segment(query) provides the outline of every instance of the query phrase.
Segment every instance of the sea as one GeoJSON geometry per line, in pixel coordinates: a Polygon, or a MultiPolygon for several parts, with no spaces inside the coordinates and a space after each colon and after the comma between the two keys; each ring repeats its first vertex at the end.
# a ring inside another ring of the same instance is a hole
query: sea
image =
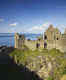
{"type": "MultiPolygon", "coordinates": [[[[14,35],[16,34],[12,33],[0,33],[0,46],[10,46],[14,47],[15,42],[15,38],[14,35]]],[[[30,33],[26,33],[24,34],[26,39],[35,40],[37,40],[37,36],[38,37],[42,34],[34,34],[30,33]]]]}

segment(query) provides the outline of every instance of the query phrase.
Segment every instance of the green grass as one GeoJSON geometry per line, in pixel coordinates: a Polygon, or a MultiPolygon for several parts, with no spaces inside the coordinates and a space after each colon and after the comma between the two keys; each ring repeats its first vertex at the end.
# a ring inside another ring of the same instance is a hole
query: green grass
{"type": "Polygon", "coordinates": [[[53,80],[53,78],[52,77],[48,77],[48,79],[46,80],[53,80]]]}
{"type": "MultiPolygon", "coordinates": [[[[64,54],[65,56],[66,54],[63,53],[56,49],[49,50],[45,49],[42,49],[41,51],[37,49],[33,51],[28,49],[26,50],[21,50],[15,49],[10,55],[10,56],[15,57],[16,55],[16,60],[19,61],[20,64],[22,64],[26,65],[27,60],[29,65],[30,61],[31,62],[33,61],[29,58],[34,58],[38,56],[46,56],[46,57],[50,56],[49,61],[52,61],[52,58],[54,58],[56,62],[59,66],[57,66],[54,70],[54,79],[57,75],[59,77],[60,75],[60,77],[65,74],[66,74],[66,58],[64,58],[64,54]]],[[[47,79],[49,80],[53,80],[51,77],[51,76],[47,79]]]]}
{"type": "Polygon", "coordinates": [[[28,57],[33,57],[31,58],[38,56],[50,56],[51,58],[55,58],[58,63],[60,64],[63,63],[61,64],[66,65],[65,63],[66,59],[64,59],[64,53],[60,52],[59,50],[53,49],[48,51],[47,49],[42,49],[44,50],[40,51],[37,49],[33,51],[28,49],[26,50],[20,50],[16,49],[9,55],[13,57],[16,56],[17,60],[19,60],[23,62],[27,60],[28,57]]]}

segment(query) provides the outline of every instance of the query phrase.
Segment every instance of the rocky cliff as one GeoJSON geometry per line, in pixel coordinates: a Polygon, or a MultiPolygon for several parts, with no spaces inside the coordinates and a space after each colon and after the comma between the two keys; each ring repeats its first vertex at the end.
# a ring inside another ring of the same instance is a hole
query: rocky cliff
{"type": "Polygon", "coordinates": [[[25,51],[20,51],[18,50],[13,52],[10,56],[14,56],[15,57],[16,56],[15,60],[17,63],[17,64],[21,65],[22,64],[26,66],[26,67],[32,71],[33,71],[38,75],[44,80],[60,80],[60,79],[62,76],[66,68],[66,62],[65,64],[66,58],[66,53],[63,53],[58,50],[54,49],[53,49],[49,51],[47,49],[43,50],[45,49],[41,50],[29,51],[31,50],[25,51]]]}

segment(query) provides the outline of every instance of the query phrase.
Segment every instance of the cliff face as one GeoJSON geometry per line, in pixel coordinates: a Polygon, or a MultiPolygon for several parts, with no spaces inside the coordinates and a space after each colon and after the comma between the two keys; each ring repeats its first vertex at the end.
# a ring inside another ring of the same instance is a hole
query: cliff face
{"type": "Polygon", "coordinates": [[[54,71],[52,70],[54,66],[54,65],[50,60],[49,62],[49,58],[52,58],[48,56],[49,57],[43,56],[38,56],[36,57],[35,57],[29,65],[26,66],[33,71],[35,71],[41,78],[45,79],[50,76],[52,76],[54,71]]]}
{"type": "Polygon", "coordinates": [[[62,67],[63,69],[62,63],[57,61],[57,58],[59,61],[59,57],[55,58],[50,56],[38,56],[34,58],[33,57],[32,62],[27,65],[26,65],[31,71],[35,71],[43,80],[47,80],[50,76],[52,79],[50,80],[54,79],[52,80],[60,80],[61,76],[61,74],[63,71],[62,67]]]}
{"type": "Polygon", "coordinates": [[[33,72],[34,72],[38,75],[40,75],[38,76],[44,80],[60,80],[61,76],[62,77],[64,70],[66,66],[66,54],[65,53],[61,53],[59,50],[53,49],[49,51],[47,50],[41,50],[29,51],[31,50],[27,51],[22,52],[24,51],[16,51],[11,54],[11,56],[16,56],[16,59],[15,59],[18,65],[19,64],[20,65],[21,64],[25,65],[27,68],[33,72]]]}

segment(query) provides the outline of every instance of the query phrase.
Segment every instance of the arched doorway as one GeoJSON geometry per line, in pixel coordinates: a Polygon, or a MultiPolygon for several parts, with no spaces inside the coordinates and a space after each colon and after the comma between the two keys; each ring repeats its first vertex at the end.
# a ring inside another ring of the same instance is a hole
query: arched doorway
{"type": "Polygon", "coordinates": [[[45,34],[44,39],[45,40],[47,40],[47,36],[45,34]]]}
{"type": "Polygon", "coordinates": [[[47,46],[47,42],[44,42],[44,47],[46,50],[47,46]]]}

